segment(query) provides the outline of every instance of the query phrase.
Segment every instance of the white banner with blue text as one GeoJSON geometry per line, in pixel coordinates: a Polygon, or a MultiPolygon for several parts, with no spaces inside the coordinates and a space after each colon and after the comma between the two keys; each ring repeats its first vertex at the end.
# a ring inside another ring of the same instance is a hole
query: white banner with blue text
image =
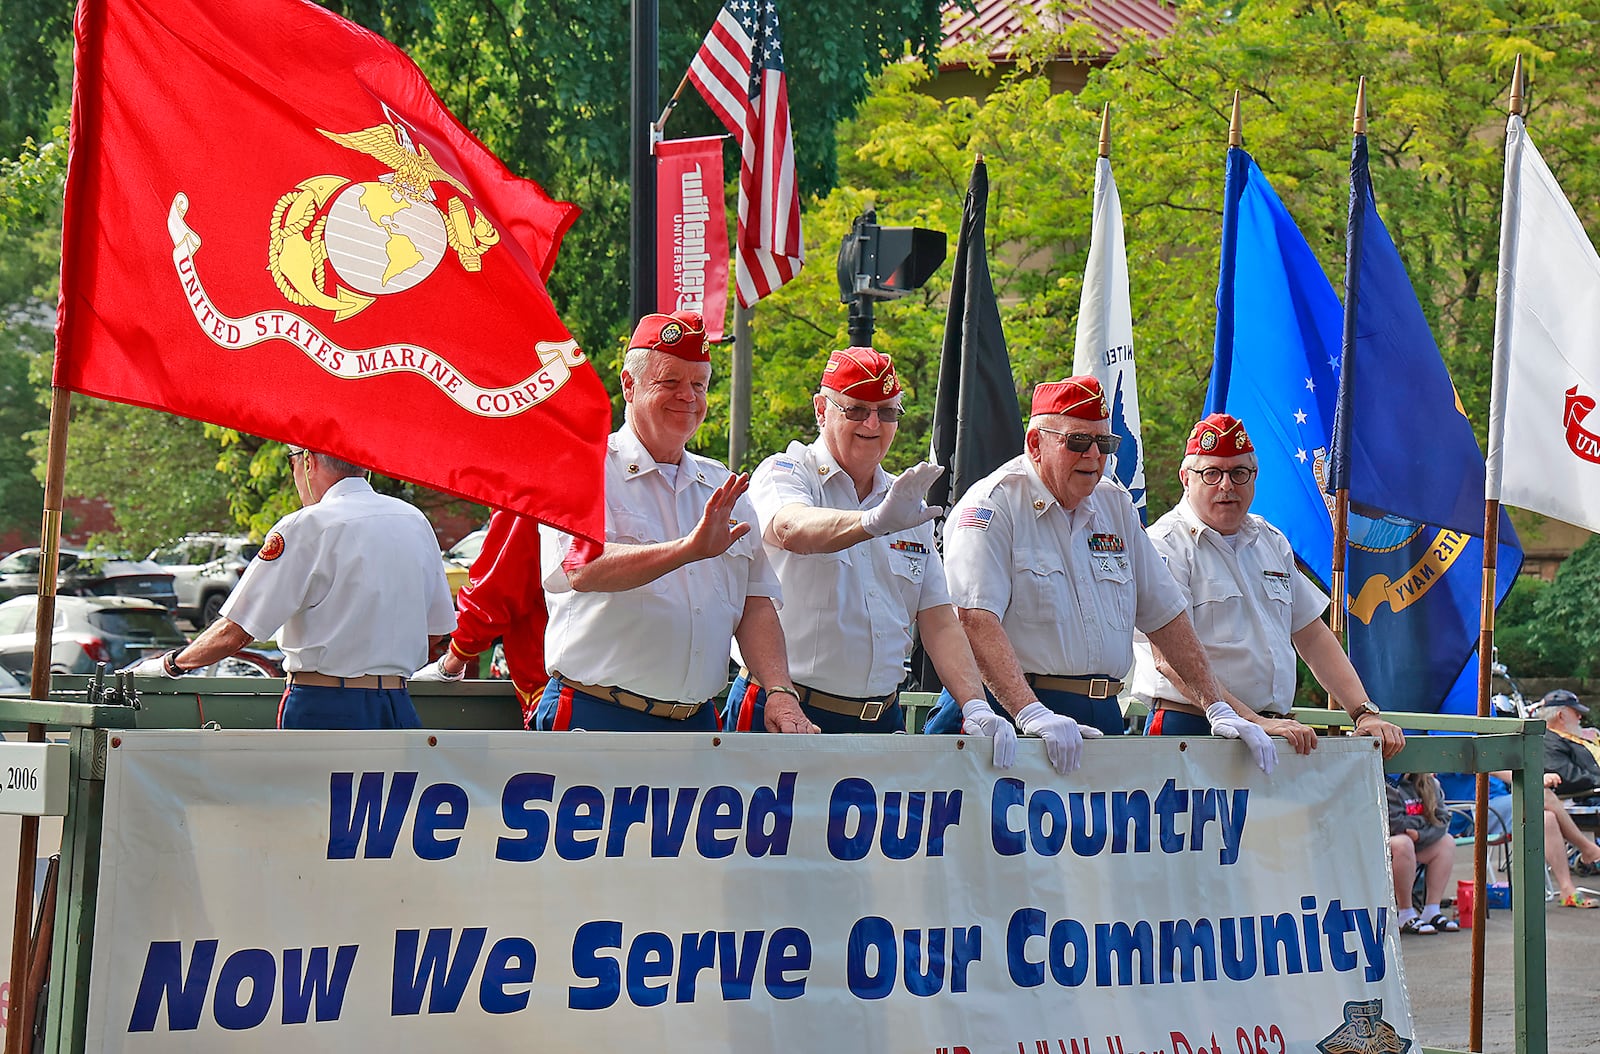
{"type": "Polygon", "coordinates": [[[1079,771],[1057,776],[1037,740],[1023,740],[1014,769],[994,770],[987,742],[957,737],[465,732],[124,731],[108,754],[103,845],[89,997],[88,1048],[103,1052],[601,1050],[870,1052],[874,1054],[1312,1054],[1319,1050],[1399,1049],[1412,1027],[1399,956],[1379,755],[1369,739],[1330,739],[1263,776],[1240,743],[1207,739],[1109,739],[1087,743],[1079,771]]]}

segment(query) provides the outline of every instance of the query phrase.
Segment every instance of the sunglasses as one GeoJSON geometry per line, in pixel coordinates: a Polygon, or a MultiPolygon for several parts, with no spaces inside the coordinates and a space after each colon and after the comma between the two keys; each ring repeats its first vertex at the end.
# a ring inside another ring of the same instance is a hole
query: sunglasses
{"type": "Polygon", "coordinates": [[[866,421],[875,414],[880,422],[888,424],[895,424],[908,413],[902,406],[887,406],[875,407],[842,405],[825,396],[826,401],[835,408],[849,421],[858,423],[866,421]]]}
{"type": "Polygon", "coordinates": [[[1096,434],[1077,432],[1068,433],[1040,426],[1036,430],[1058,436],[1070,452],[1084,453],[1097,446],[1102,454],[1108,455],[1117,451],[1122,437],[1112,434],[1096,434]]]}

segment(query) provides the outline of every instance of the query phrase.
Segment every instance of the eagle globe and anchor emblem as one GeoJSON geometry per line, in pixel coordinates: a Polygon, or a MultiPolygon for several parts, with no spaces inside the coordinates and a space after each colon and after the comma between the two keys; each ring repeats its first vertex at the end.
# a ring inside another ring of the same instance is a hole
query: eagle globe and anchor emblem
{"type": "Polygon", "coordinates": [[[348,134],[318,130],[332,141],[371,156],[392,170],[375,181],[355,182],[339,175],[319,175],[304,180],[277,200],[271,219],[269,269],[282,295],[293,304],[331,311],[339,322],[354,316],[383,296],[413,289],[435,272],[448,250],[454,250],[466,272],[481,271],[483,254],[499,241],[499,233],[482,213],[469,207],[470,189],[439,165],[425,146],[416,143],[403,122],[385,106],[390,122],[348,134]]]}

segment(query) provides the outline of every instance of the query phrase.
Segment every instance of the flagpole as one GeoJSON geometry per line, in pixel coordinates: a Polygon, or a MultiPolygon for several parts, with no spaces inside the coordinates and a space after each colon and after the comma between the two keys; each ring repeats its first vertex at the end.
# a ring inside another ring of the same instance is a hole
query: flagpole
{"type": "Polygon", "coordinates": [[[741,305],[736,297],[734,311],[734,339],[730,373],[730,405],[728,466],[735,474],[739,473],[748,447],[751,412],[751,389],[753,353],[750,325],[754,310],[741,305]]]}
{"type": "MultiPolygon", "coordinates": [[[[1345,642],[1347,623],[1347,594],[1346,567],[1348,535],[1349,500],[1348,479],[1345,475],[1335,491],[1330,583],[1332,592],[1331,629],[1341,644],[1345,642]]],[[[1346,261],[1345,333],[1340,390],[1348,388],[1352,359],[1353,337],[1359,278],[1359,239],[1351,244],[1352,255],[1346,261]]],[[[1365,76],[1358,79],[1358,89],[1353,121],[1353,136],[1366,136],[1365,76]]],[[[1350,224],[1357,224],[1356,203],[1352,197],[1350,224]]],[[[1330,709],[1337,705],[1330,692],[1327,704],[1330,709]]],[[[1336,451],[1336,456],[1341,463],[1347,460],[1346,455],[1336,451]]]]}
{"type": "MultiPolygon", "coordinates": [[[[1504,360],[1512,323],[1513,278],[1516,267],[1520,165],[1509,155],[1505,166],[1493,350],[1493,372],[1487,457],[1480,636],[1478,651],[1477,708],[1479,717],[1489,717],[1494,642],[1494,627],[1504,421],[1504,360]]],[[[1482,904],[1487,880],[1488,773],[1479,771],[1475,780],[1475,831],[1473,869],[1474,897],[1469,1049],[1482,1050],[1486,904],[1482,904]]],[[[1523,61],[1520,53],[1515,60],[1508,111],[1508,132],[1523,112],[1523,61]]]]}
{"type": "Polygon", "coordinates": [[[636,320],[656,309],[656,191],[654,142],[657,134],[654,119],[659,96],[658,77],[658,42],[659,16],[657,0],[632,0],[631,237],[631,297],[632,319],[636,320]]]}

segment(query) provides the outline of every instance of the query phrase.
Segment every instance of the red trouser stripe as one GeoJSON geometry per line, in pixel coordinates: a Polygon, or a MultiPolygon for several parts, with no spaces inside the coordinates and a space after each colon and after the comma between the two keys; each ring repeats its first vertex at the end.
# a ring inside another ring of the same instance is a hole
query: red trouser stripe
{"type": "Polygon", "coordinates": [[[747,683],[745,691],[740,702],[737,721],[737,730],[743,732],[751,731],[755,705],[761,689],[754,681],[747,683]]]}
{"type": "Polygon", "coordinates": [[[573,688],[563,683],[558,696],[558,702],[552,725],[552,730],[565,731],[570,729],[573,692],[573,688]]]}

